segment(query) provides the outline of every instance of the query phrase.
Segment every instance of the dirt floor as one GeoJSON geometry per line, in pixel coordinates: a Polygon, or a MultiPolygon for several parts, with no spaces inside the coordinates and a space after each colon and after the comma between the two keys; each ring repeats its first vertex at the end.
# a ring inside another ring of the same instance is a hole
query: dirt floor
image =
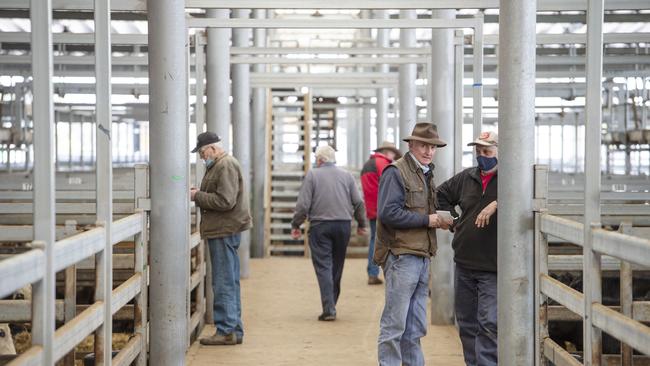
{"type": "MultiPolygon", "coordinates": [[[[251,261],[251,277],[242,281],[243,320],[245,332],[243,345],[233,346],[201,346],[197,340],[188,351],[187,364],[192,366],[221,365],[377,365],[377,339],[379,328],[379,321],[384,301],[384,286],[368,286],[364,259],[350,259],[346,260],[341,294],[337,308],[337,320],[333,322],[320,322],[316,320],[321,311],[318,287],[311,263],[308,259],[272,258],[251,261]]],[[[448,366],[463,365],[461,346],[454,326],[429,326],[428,335],[422,339],[427,365],[441,365],[448,366]]],[[[208,326],[204,329],[203,336],[213,334],[214,327],[208,326]]]]}

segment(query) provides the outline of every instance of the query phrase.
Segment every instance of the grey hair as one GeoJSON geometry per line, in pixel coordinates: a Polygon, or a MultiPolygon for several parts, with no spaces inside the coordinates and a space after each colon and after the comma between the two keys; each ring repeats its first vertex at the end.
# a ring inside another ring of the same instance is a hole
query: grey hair
{"type": "Polygon", "coordinates": [[[335,151],[331,146],[327,145],[323,146],[320,146],[317,148],[315,153],[316,159],[322,161],[323,163],[330,162],[335,162],[335,151]]]}

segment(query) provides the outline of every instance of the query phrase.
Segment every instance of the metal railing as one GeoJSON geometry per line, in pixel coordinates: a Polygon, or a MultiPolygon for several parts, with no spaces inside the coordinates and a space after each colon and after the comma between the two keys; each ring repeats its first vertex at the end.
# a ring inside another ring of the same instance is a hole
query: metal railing
{"type": "MultiPolygon", "coordinates": [[[[117,312],[133,299],[134,334],[111,362],[116,365],[129,365],[135,361],[137,365],[145,365],[147,358],[147,307],[148,271],[147,250],[148,246],[147,231],[148,213],[140,207],[140,202],[147,199],[147,165],[140,165],[135,168],[133,192],[129,195],[135,203],[128,216],[113,221],[111,228],[111,246],[133,237],[135,254],[130,258],[135,273],[111,292],[110,314],[106,314],[104,301],[98,300],[87,306],[76,306],[76,272],[78,265],[103,253],[112,253],[112,248],[107,248],[106,229],[101,222],[93,229],[60,239],[54,243],[32,242],[32,249],[24,253],[11,256],[0,262],[0,297],[4,297],[27,285],[34,284],[34,298],[30,301],[0,301],[0,309],[8,310],[2,320],[13,322],[32,322],[32,332],[37,326],[46,327],[46,323],[38,326],[38,314],[35,309],[53,309],[55,322],[51,326],[55,332],[44,332],[53,336],[43,338],[42,344],[36,344],[13,360],[9,365],[21,365],[42,364],[44,359],[55,362],[66,357],[66,365],[74,362],[74,350],[87,336],[100,331],[102,325],[113,321],[117,312]],[[42,282],[53,281],[57,272],[65,270],[65,299],[57,301],[55,294],[40,295],[36,289],[42,282]],[[52,268],[46,269],[47,255],[51,256],[52,268]],[[63,321],[63,325],[56,330],[56,320],[63,321]],[[44,356],[45,351],[52,353],[44,356]]],[[[101,265],[94,266],[97,291],[109,290],[103,287],[113,286],[113,281],[104,281],[101,265]]],[[[113,350],[103,350],[104,342],[95,342],[94,349],[96,356],[113,350]]],[[[89,199],[83,195],[66,197],[70,201],[76,199],[89,199]]],[[[31,240],[30,233],[23,233],[20,241],[31,240]]],[[[10,212],[14,205],[3,203],[4,211],[10,212]]],[[[70,214],[84,214],[86,210],[74,211],[70,214]]],[[[3,236],[3,240],[12,239],[3,236]]]]}
{"type": "MultiPolygon", "coordinates": [[[[33,322],[32,308],[41,306],[54,307],[56,321],[65,322],[48,342],[52,342],[53,360],[59,360],[70,352],[105,321],[134,319],[135,334],[128,343],[113,359],[113,365],[129,365],[136,360],[136,365],[146,365],[148,345],[147,309],[148,279],[148,228],[147,224],[150,205],[148,194],[148,165],[140,164],[134,168],[135,174],[127,173],[134,183],[120,190],[120,199],[132,207],[131,211],[123,212],[130,215],[113,222],[111,228],[113,245],[134,237],[134,254],[114,254],[113,269],[134,269],[134,274],[112,291],[111,306],[112,314],[104,314],[103,302],[97,301],[89,305],[77,305],[74,299],[76,293],[67,291],[69,285],[68,270],[72,270],[72,288],[76,287],[75,270],[95,268],[93,256],[105,250],[105,228],[101,226],[76,234],[70,222],[65,229],[58,229],[58,239],[53,248],[53,272],[45,271],[45,245],[38,242],[31,242],[32,249],[21,254],[0,257],[0,299],[27,285],[50,279],[59,271],[66,270],[66,289],[64,301],[49,297],[31,300],[0,300],[0,322],[33,322]],[[126,304],[135,298],[133,307],[126,304]]],[[[191,256],[189,285],[187,291],[188,341],[200,333],[205,323],[206,305],[206,275],[207,271],[205,245],[197,230],[188,239],[188,250],[195,255],[191,256]]],[[[69,213],[75,215],[89,214],[80,201],[94,200],[94,192],[83,189],[74,191],[65,190],[57,191],[56,195],[78,210],[72,209],[69,213]]],[[[32,226],[0,225],[4,229],[0,236],[0,241],[32,241],[32,226]]],[[[34,346],[14,360],[11,365],[41,364],[43,347],[34,346]]],[[[12,213],[15,205],[0,202],[0,212],[12,213]]],[[[10,189],[4,196],[0,190],[0,198],[12,198],[10,189]]],[[[28,197],[18,196],[19,200],[27,201],[28,197]]],[[[197,212],[197,229],[200,216],[197,212]]],[[[101,275],[95,273],[96,279],[101,275]]]]}
{"type": "MultiPolygon", "coordinates": [[[[536,325],[535,329],[538,348],[536,362],[544,366],[549,361],[556,365],[582,365],[579,360],[550,338],[548,326],[549,314],[549,301],[553,300],[578,316],[589,325],[607,333],[622,342],[622,365],[632,365],[632,348],[646,355],[650,355],[650,328],[639,321],[648,319],[635,319],[632,309],[647,303],[632,301],[632,264],[650,269],[650,240],[625,234],[630,232],[630,224],[621,225],[620,232],[607,231],[597,226],[592,226],[590,234],[585,237],[584,224],[548,213],[547,207],[548,191],[548,169],[544,166],[537,166],[535,170],[535,198],[536,208],[535,217],[536,289],[535,293],[536,325]],[[583,289],[593,285],[588,281],[600,281],[602,255],[620,262],[621,299],[620,312],[602,304],[599,300],[586,305],[584,294],[549,276],[549,250],[548,241],[551,236],[583,248],[583,258],[593,254],[597,259],[593,269],[600,275],[595,279],[589,276],[583,276],[583,289]],[[591,306],[592,317],[585,316],[591,306]],[[585,245],[586,240],[592,241],[589,246],[585,245]]],[[[585,364],[590,365],[592,358],[608,363],[607,358],[602,355],[602,348],[600,344],[592,348],[593,355],[585,355],[585,364]]],[[[589,341],[585,335],[584,342],[589,341]]]]}
{"type": "MultiPolygon", "coordinates": [[[[105,322],[112,321],[112,316],[127,303],[135,298],[135,309],[136,313],[135,334],[128,343],[113,359],[113,365],[129,365],[137,358],[137,365],[146,365],[146,291],[147,287],[146,230],[146,213],[140,210],[134,214],[114,222],[112,229],[113,245],[131,236],[135,236],[135,274],[112,291],[111,302],[112,314],[104,314],[103,301],[97,301],[54,332],[54,337],[43,341],[52,345],[52,359],[58,361],[71,351],[89,335],[105,322]]],[[[105,250],[105,227],[99,227],[52,243],[32,242],[32,250],[4,260],[0,263],[0,270],[3,280],[0,284],[0,297],[6,296],[27,285],[49,280],[60,271],[105,250]],[[45,271],[46,252],[45,245],[54,245],[50,253],[53,257],[53,267],[51,271],[45,271]]],[[[27,365],[40,364],[45,349],[35,345],[16,358],[10,365],[27,365]]],[[[55,296],[35,297],[32,301],[32,306],[42,306],[55,309],[55,296]],[[35,304],[42,301],[45,304],[35,304]]],[[[113,286],[105,281],[103,286],[113,286]]],[[[102,350],[107,353],[112,350],[102,350]]]]}

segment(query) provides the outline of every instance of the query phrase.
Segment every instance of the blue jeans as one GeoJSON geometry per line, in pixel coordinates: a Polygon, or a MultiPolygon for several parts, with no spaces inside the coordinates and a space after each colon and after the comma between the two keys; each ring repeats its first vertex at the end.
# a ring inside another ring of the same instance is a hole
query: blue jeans
{"type": "Polygon", "coordinates": [[[427,327],[426,309],[428,294],[430,259],[423,257],[405,254],[397,256],[390,253],[383,268],[386,285],[385,290],[385,304],[380,323],[380,333],[378,343],[378,356],[380,365],[397,366],[401,365],[414,366],[424,366],[424,358],[420,343],[420,338],[426,335],[427,327]]]}
{"type": "Polygon", "coordinates": [[[376,219],[370,220],[370,237],[368,253],[368,261],[367,270],[368,276],[375,277],[379,276],[379,267],[373,263],[373,258],[374,250],[376,234],[376,219]]]}
{"type": "Polygon", "coordinates": [[[230,236],[212,239],[208,239],[212,266],[212,285],[214,294],[213,309],[213,316],[217,333],[223,335],[227,335],[234,332],[238,338],[243,338],[243,327],[241,319],[240,276],[240,265],[237,251],[240,244],[241,234],[237,233],[230,236]]]}
{"type": "Polygon", "coordinates": [[[497,339],[497,273],[473,270],[467,269],[457,265],[455,275],[455,310],[465,361],[467,366],[496,366],[498,362],[497,339]]]}

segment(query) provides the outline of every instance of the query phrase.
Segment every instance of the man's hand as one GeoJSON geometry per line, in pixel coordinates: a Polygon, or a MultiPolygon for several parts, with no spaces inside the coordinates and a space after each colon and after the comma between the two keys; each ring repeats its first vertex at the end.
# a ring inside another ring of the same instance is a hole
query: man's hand
{"type": "Polygon", "coordinates": [[[197,188],[193,187],[191,187],[190,190],[190,197],[191,201],[194,201],[195,199],[195,195],[198,190],[197,188]]]}
{"type": "Polygon", "coordinates": [[[479,213],[475,222],[476,226],[479,228],[483,228],[487,226],[489,224],[489,220],[492,215],[496,212],[497,208],[497,201],[495,200],[489,204],[479,213]]]}
{"type": "Polygon", "coordinates": [[[357,227],[357,235],[361,236],[365,236],[367,233],[367,229],[364,227],[365,228],[359,227],[357,227]]]}
{"type": "Polygon", "coordinates": [[[300,229],[298,228],[291,230],[291,237],[296,240],[299,239],[302,233],[300,229]]]}
{"type": "Polygon", "coordinates": [[[430,215],[429,216],[429,224],[428,226],[432,228],[439,228],[444,230],[448,230],[450,226],[453,222],[452,220],[446,220],[444,219],[440,216],[436,214],[432,214],[430,215]]]}

